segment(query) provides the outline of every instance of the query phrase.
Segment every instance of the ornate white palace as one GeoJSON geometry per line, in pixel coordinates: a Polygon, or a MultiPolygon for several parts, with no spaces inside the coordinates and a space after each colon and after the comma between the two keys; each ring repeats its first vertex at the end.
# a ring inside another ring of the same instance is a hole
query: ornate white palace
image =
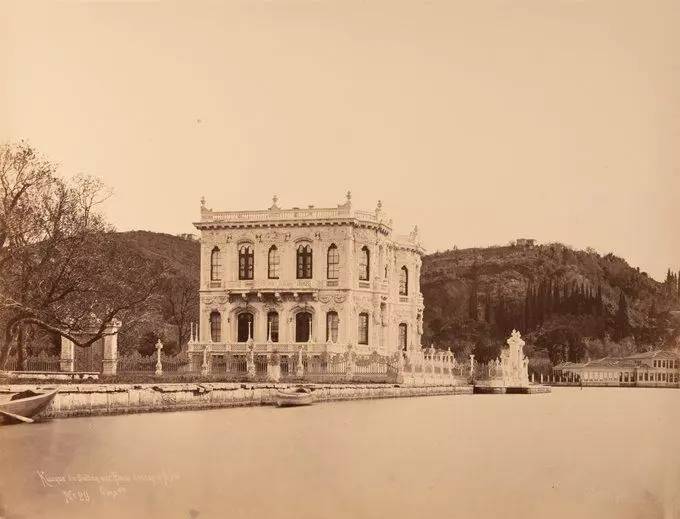
{"type": "Polygon", "coordinates": [[[201,358],[205,368],[224,361],[221,356],[276,354],[276,363],[288,364],[292,372],[301,352],[308,356],[345,354],[349,351],[356,355],[376,355],[397,360],[398,352],[421,354],[421,338],[424,306],[419,281],[423,249],[419,241],[417,227],[407,236],[392,235],[392,220],[387,218],[379,201],[374,211],[354,210],[349,191],[345,203],[331,208],[280,208],[276,197],[266,210],[220,212],[210,209],[201,201],[201,219],[193,225],[201,232],[200,321],[197,332],[193,331],[188,351],[196,359],[201,358]]]}

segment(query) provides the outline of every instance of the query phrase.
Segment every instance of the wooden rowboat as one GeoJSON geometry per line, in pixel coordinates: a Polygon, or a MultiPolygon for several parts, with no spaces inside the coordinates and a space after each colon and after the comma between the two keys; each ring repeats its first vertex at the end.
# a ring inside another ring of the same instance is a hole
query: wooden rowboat
{"type": "Polygon", "coordinates": [[[310,388],[303,387],[295,387],[297,388],[285,389],[277,389],[276,392],[275,402],[278,407],[300,406],[311,405],[314,401],[314,396],[310,388]]]}
{"type": "Polygon", "coordinates": [[[33,422],[32,418],[44,410],[52,401],[59,390],[43,393],[37,393],[29,390],[11,395],[0,395],[0,423],[9,423],[24,422],[29,423],[33,422]]]}

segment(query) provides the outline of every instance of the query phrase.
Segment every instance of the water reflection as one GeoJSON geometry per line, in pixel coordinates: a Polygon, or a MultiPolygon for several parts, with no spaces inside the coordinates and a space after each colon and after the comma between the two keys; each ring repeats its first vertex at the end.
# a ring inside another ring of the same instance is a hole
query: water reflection
{"type": "Polygon", "coordinates": [[[294,409],[254,408],[57,420],[26,426],[0,428],[0,517],[73,518],[77,517],[278,518],[490,517],[527,518],[541,517],[654,518],[679,517],[680,461],[680,392],[674,390],[586,389],[559,388],[551,395],[489,395],[341,402],[294,409]]]}

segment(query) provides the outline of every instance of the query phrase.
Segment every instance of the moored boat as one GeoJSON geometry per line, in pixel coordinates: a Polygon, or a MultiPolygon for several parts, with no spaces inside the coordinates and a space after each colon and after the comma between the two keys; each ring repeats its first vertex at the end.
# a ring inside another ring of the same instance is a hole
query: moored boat
{"type": "Polygon", "coordinates": [[[32,418],[42,412],[52,401],[59,390],[55,390],[44,393],[38,393],[29,390],[11,395],[0,395],[0,423],[32,422],[32,418]]]}
{"type": "Polygon", "coordinates": [[[314,396],[311,389],[302,386],[288,389],[277,389],[275,400],[277,406],[280,407],[299,406],[310,405],[314,402],[314,396]]]}

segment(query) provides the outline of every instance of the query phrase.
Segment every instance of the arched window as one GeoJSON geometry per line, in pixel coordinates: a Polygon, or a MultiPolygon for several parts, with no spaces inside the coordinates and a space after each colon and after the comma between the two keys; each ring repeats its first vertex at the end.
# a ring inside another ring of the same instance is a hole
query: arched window
{"type": "Polygon", "coordinates": [[[237,320],[237,342],[246,342],[253,337],[253,327],[254,321],[252,313],[245,312],[239,314],[237,320]]]}
{"type": "Polygon", "coordinates": [[[338,337],[339,318],[337,312],[333,311],[327,312],[326,325],[326,341],[328,342],[337,343],[338,337]]]}
{"type": "Polygon", "coordinates": [[[221,316],[220,312],[216,311],[212,311],[210,314],[210,324],[211,342],[221,342],[221,316]]]}
{"type": "Polygon", "coordinates": [[[254,256],[252,247],[249,245],[242,245],[239,250],[239,280],[252,280],[253,278],[254,256]]]}
{"type": "Polygon", "coordinates": [[[406,323],[399,323],[399,348],[403,351],[407,351],[408,335],[408,328],[406,323]]]}
{"type": "Polygon", "coordinates": [[[267,322],[268,340],[272,342],[279,342],[279,314],[275,311],[270,311],[267,315],[267,322]]]}
{"type": "Polygon", "coordinates": [[[277,247],[274,245],[272,245],[269,250],[268,257],[268,279],[279,279],[279,271],[280,259],[277,247]]]}
{"type": "Polygon", "coordinates": [[[299,343],[302,342],[306,342],[310,341],[311,335],[312,321],[312,317],[311,313],[307,312],[300,312],[296,314],[295,323],[296,324],[295,331],[295,341],[299,343]]]}
{"type": "Polygon", "coordinates": [[[368,313],[360,313],[358,317],[358,343],[364,345],[368,345],[369,341],[369,317],[368,313]]]}
{"type": "Polygon", "coordinates": [[[367,246],[363,246],[360,252],[359,259],[359,280],[368,281],[370,274],[370,252],[367,246]]]}
{"type": "Polygon", "coordinates": [[[338,249],[335,244],[331,244],[327,252],[327,279],[338,279],[339,273],[339,262],[340,258],[338,249]]]}
{"type": "Polygon", "coordinates": [[[216,246],[211,250],[210,261],[210,281],[221,281],[221,266],[220,249],[216,246]]]}
{"type": "Polygon", "coordinates": [[[399,285],[399,295],[408,295],[408,270],[406,266],[402,266],[400,270],[399,285]]]}
{"type": "Polygon", "coordinates": [[[312,279],[312,250],[311,245],[307,244],[308,245],[300,244],[297,250],[297,279],[312,279]]]}

